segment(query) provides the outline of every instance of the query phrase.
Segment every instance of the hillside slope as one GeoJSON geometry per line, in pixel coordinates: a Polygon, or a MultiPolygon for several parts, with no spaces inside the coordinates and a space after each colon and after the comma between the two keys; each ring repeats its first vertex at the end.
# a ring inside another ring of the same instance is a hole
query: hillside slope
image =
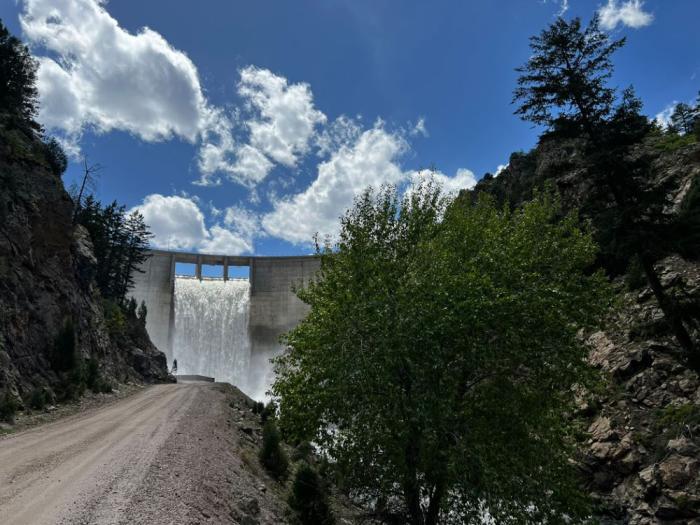
{"type": "MultiPolygon", "coordinates": [[[[700,524],[700,380],[697,372],[687,366],[651,290],[642,275],[608,258],[608,270],[613,277],[621,301],[603,329],[589,337],[592,348],[590,362],[601,370],[605,383],[598,392],[580,392],[578,419],[587,439],[581,444],[580,466],[587,487],[599,504],[599,513],[605,522],[637,525],[659,523],[700,524]]],[[[474,199],[479,192],[489,193],[502,203],[514,206],[530,198],[534,190],[549,182],[560,192],[564,209],[579,208],[584,219],[600,211],[600,204],[592,201],[593,191],[577,141],[543,140],[534,151],[512,154],[508,167],[496,177],[487,176],[470,192],[463,192],[459,199],[474,199]]],[[[678,210],[694,185],[700,184],[700,143],[668,150],[658,138],[651,138],[643,147],[654,155],[655,184],[660,188],[669,182],[673,208],[678,210]]],[[[665,289],[700,311],[700,260],[687,260],[671,253],[655,265],[665,289]]],[[[695,341],[699,341],[696,322],[695,341]]]]}
{"type": "Polygon", "coordinates": [[[60,180],[50,168],[45,145],[36,137],[15,128],[7,128],[0,122],[0,396],[7,395],[21,406],[26,406],[29,398],[37,391],[50,402],[54,401],[57,391],[66,387],[52,365],[51,358],[62,330],[74,332],[76,353],[83,359],[98,362],[99,372],[105,381],[116,382],[127,380],[161,381],[168,379],[165,356],[154,347],[142,326],[130,321],[119,333],[109,330],[104,317],[102,300],[93,282],[95,263],[89,236],[83,228],[72,226],[73,205],[60,180]]]}

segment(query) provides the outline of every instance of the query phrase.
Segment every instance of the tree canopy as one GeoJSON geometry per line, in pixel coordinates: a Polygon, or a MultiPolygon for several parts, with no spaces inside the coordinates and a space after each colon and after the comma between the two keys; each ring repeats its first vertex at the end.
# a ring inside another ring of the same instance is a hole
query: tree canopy
{"type": "Polygon", "coordinates": [[[33,129],[38,130],[39,126],[34,120],[37,110],[37,102],[38,92],[36,88],[36,75],[37,65],[26,46],[17,38],[11,34],[0,19],[0,112],[16,118],[22,123],[33,129]]]}
{"type": "Polygon", "coordinates": [[[606,305],[608,290],[603,274],[585,272],[595,258],[596,246],[573,214],[559,220],[557,201],[550,195],[541,195],[518,211],[500,210],[485,196],[473,205],[450,205],[431,184],[400,200],[394,188],[365,192],[342,219],[339,243],[318,249],[322,263],[319,278],[298,294],[311,308],[308,317],[285,337],[290,350],[276,361],[277,378],[272,389],[280,404],[282,430],[289,439],[313,439],[327,454],[343,485],[359,496],[383,504],[379,511],[413,524],[477,523],[486,509],[500,523],[561,523],[565,514],[573,519],[586,512],[569,462],[572,441],[564,415],[572,400],[570,386],[587,377],[586,352],[577,335],[579,329],[597,320],[606,305]]]}

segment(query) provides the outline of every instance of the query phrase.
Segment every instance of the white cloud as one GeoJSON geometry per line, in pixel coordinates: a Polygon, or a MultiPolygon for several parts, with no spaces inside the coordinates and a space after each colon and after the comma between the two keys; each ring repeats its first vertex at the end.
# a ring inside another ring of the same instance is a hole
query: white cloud
{"type": "Polygon", "coordinates": [[[130,211],[140,211],[153,234],[152,245],[162,248],[181,250],[189,250],[196,249],[202,241],[209,236],[204,221],[204,216],[199,207],[192,199],[178,196],[165,196],[158,194],[151,194],[146,197],[141,205],[135,207],[130,211]]]}
{"type": "Polygon", "coordinates": [[[424,181],[431,180],[438,184],[444,194],[453,196],[463,189],[471,189],[475,186],[477,182],[473,172],[464,168],[458,169],[453,177],[443,174],[442,172],[426,169],[418,171],[413,171],[409,173],[411,185],[414,187],[424,181]]]}
{"type": "Polygon", "coordinates": [[[399,184],[407,178],[397,164],[398,158],[409,148],[402,134],[388,132],[380,121],[374,127],[361,133],[354,143],[342,146],[330,156],[328,160],[319,164],[317,178],[306,190],[291,197],[275,202],[274,210],[263,217],[262,224],[265,231],[271,235],[297,244],[310,243],[315,233],[335,235],[339,225],[339,217],[352,206],[353,199],[369,185],[376,187],[382,184],[399,184]]]}
{"type": "Polygon", "coordinates": [[[257,224],[253,215],[243,210],[230,211],[234,208],[228,208],[225,214],[224,223],[227,227],[217,224],[208,229],[205,225],[205,218],[195,198],[185,196],[152,194],[146,197],[141,205],[134,207],[131,211],[140,211],[153,234],[152,245],[159,248],[178,250],[187,250],[234,255],[253,252],[253,240],[257,230],[257,224]],[[244,217],[245,221],[241,222],[238,217],[244,217]]]}
{"type": "Polygon", "coordinates": [[[416,123],[411,131],[411,135],[422,135],[424,138],[429,136],[425,123],[425,117],[420,117],[416,123]]]}
{"type": "Polygon", "coordinates": [[[608,0],[608,3],[600,8],[598,12],[600,18],[601,28],[608,30],[614,30],[619,24],[636,29],[647,26],[652,23],[654,18],[653,14],[644,11],[643,0],[626,0],[621,3],[616,0],[608,0]]]}
{"type": "Polygon", "coordinates": [[[351,118],[345,115],[341,115],[330,124],[324,127],[320,132],[315,135],[314,140],[315,145],[318,149],[318,156],[323,157],[331,154],[344,146],[348,146],[355,143],[363,131],[361,123],[361,117],[351,118]]]}
{"type": "Polygon", "coordinates": [[[277,75],[266,69],[249,66],[240,71],[241,78],[238,87],[239,94],[256,114],[245,123],[250,132],[250,145],[280,164],[290,167],[295,167],[298,156],[306,153],[316,125],[325,123],[327,117],[314,107],[312,91],[306,83],[288,84],[287,79],[277,75]]]}
{"type": "Polygon", "coordinates": [[[670,125],[671,121],[671,116],[673,113],[677,104],[677,101],[674,101],[665,108],[655,116],[655,122],[662,128],[666,128],[670,125]]]}
{"type": "Polygon", "coordinates": [[[34,44],[39,43],[58,55],[58,60],[42,56],[38,74],[41,108],[40,118],[45,125],[77,133],[85,126],[94,126],[99,133],[117,129],[127,131],[147,141],[162,140],[177,136],[192,142],[197,138],[206,102],[203,96],[196,68],[185,54],[172,48],[161,35],[147,28],[134,35],[122,29],[103,7],[103,3],[92,0],[25,0],[21,23],[26,37],[34,44]]]}

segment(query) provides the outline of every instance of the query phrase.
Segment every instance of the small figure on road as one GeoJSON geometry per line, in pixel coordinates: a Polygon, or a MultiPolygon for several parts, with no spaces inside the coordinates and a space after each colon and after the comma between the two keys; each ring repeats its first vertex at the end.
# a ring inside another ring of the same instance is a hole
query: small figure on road
{"type": "Polygon", "coordinates": [[[174,359],[171,373],[174,375],[177,373],[177,359],[174,359]]]}

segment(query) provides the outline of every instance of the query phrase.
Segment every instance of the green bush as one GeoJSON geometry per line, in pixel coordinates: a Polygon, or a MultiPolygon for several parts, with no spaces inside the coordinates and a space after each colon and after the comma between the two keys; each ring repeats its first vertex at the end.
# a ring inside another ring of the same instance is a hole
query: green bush
{"type": "Polygon", "coordinates": [[[126,327],[126,317],[121,307],[115,302],[108,300],[103,300],[103,307],[107,328],[111,336],[116,337],[123,335],[126,327]]]}
{"type": "Polygon", "coordinates": [[[289,465],[288,459],[284,451],[281,446],[281,441],[279,431],[273,419],[268,419],[263,428],[263,445],[259,455],[260,462],[271,475],[276,479],[283,479],[286,475],[289,465]]]}
{"type": "Polygon", "coordinates": [[[48,393],[43,387],[38,387],[33,389],[30,396],[29,405],[33,410],[43,410],[50,401],[48,393]]]}
{"type": "Polygon", "coordinates": [[[59,177],[65,172],[68,162],[67,157],[63,149],[56,139],[52,137],[45,142],[47,160],[53,174],[59,177]]]}
{"type": "Polygon", "coordinates": [[[328,498],[322,480],[313,468],[306,463],[302,463],[296,472],[288,502],[292,514],[290,521],[293,525],[333,525],[335,521],[328,502],[328,498]]]}
{"type": "Polygon", "coordinates": [[[277,407],[274,401],[270,401],[260,412],[261,417],[261,421],[264,425],[269,419],[274,419],[276,416],[277,407]]]}
{"type": "Polygon", "coordinates": [[[14,396],[7,390],[5,390],[0,398],[0,421],[10,423],[14,423],[14,419],[17,411],[19,407],[17,402],[14,396]]]}
{"type": "Polygon", "coordinates": [[[255,414],[262,414],[262,411],[263,413],[265,407],[264,403],[260,402],[255,402],[252,407],[252,412],[255,414]]]}

